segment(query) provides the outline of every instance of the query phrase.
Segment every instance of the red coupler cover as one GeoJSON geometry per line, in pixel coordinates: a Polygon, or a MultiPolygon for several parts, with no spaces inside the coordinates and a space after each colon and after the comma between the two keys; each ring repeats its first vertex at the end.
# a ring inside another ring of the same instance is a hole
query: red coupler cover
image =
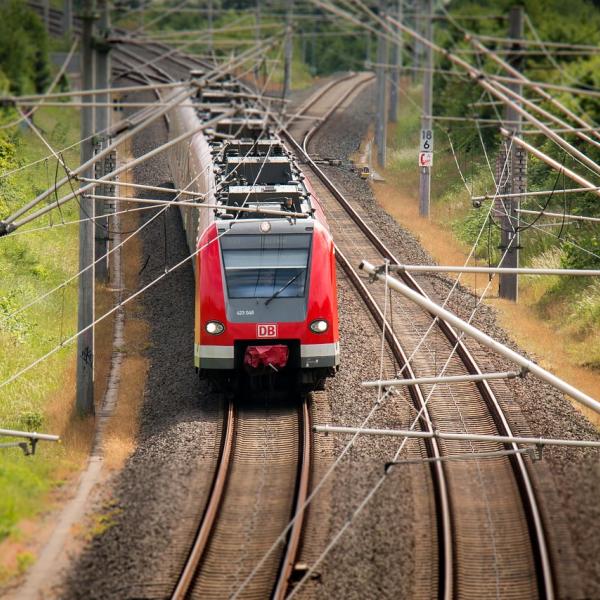
{"type": "Polygon", "coordinates": [[[289,354],[289,348],[285,345],[262,345],[258,346],[247,346],[244,358],[244,365],[253,369],[257,369],[271,365],[277,369],[282,368],[286,366],[289,354]]]}

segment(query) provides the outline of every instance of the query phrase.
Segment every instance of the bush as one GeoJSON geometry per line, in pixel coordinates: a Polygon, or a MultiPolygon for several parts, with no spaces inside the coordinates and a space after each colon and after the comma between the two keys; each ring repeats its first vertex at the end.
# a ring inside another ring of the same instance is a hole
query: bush
{"type": "Polygon", "coordinates": [[[39,93],[44,91],[48,84],[50,77],[50,72],[48,56],[48,41],[46,32],[40,19],[26,4],[23,0],[6,0],[0,3],[0,69],[9,82],[11,92],[18,95],[33,90],[39,93]]]}

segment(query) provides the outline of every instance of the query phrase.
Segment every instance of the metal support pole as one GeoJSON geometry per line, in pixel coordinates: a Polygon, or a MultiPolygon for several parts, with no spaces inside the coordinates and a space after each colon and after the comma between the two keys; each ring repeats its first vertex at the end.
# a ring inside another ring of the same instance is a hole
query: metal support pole
{"type": "MultiPolygon", "coordinates": [[[[99,36],[94,44],[96,63],[96,88],[104,90],[110,88],[110,47],[107,41],[110,29],[110,9],[108,0],[99,0],[98,5],[100,14],[99,27],[99,36]]],[[[108,279],[108,261],[107,252],[109,237],[109,228],[110,220],[106,221],[102,219],[96,223],[95,240],[95,257],[105,256],[105,258],[96,263],[96,280],[105,283],[108,279]]],[[[96,107],[95,116],[95,131],[98,135],[97,140],[104,149],[110,141],[108,135],[104,132],[110,127],[110,92],[96,94],[95,99],[96,103],[103,103],[107,106],[96,107]]],[[[106,207],[102,202],[96,205],[98,216],[103,218],[107,212],[106,207]]],[[[108,186],[102,186],[101,193],[108,195],[108,186]]]]}
{"type": "MultiPolygon", "coordinates": [[[[432,131],[432,98],[433,76],[433,52],[431,46],[427,45],[425,49],[425,70],[423,74],[422,123],[421,128],[422,132],[432,131]]],[[[430,212],[430,198],[431,166],[423,164],[420,160],[419,166],[420,172],[419,201],[419,214],[423,217],[428,217],[430,212]]],[[[423,0],[424,14],[424,36],[428,41],[432,41],[432,0],[423,0]]]]}
{"type": "Polygon", "coordinates": [[[400,379],[386,380],[366,381],[361,384],[363,387],[372,388],[384,388],[400,386],[426,385],[435,384],[446,384],[453,383],[476,382],[503,379],[513,379],[522,375],[518,372],[511,371],[507,372],[486,373],[475,375],[442,376],[438,377],[425,377],[410,379],[400,379]]]}
{"type": "MultiPolygon", "coordinates": [[[[94,268],[88,268],[94,261],[94,222],[88,219],[95,215],[94,201],[82,195],[79,202],[80,206],[79,249],[79,270],[87,269],[79,276],[78,313],[78,330],[86,330],[78,337],[77,350],[77,381],[76,408],[80,416],[94,414],[94,328],[89,326],[94,322],[94,268]]],[[[94,14],[94,0],[84,0],[82,7],[81,65],[83,89],[92,89],[94,85],[93,28],[94,14]]],[[[91,106],[81,110],[81,136],[83,140],[81,147],[81,163],[84,164],[93,158],[93,143],[91,137],[94,130],[94,110],[91,106]]],[[[87,177],[94,177],[93,169],[89,168],[83,175],[87,177]]],[[[92,96],[84,96],[81,100],[85,103],[92,103],[92,96]]]]}
{"type": "MultiPolygon", "coordinates": [[[[392,65],[390,90],[389,111],[389,121],[393,123],[397,122],[398,110],[399,89],[402,66],[403,42],[403,36],[398,26],[393,26],[396,31],[397,39],[396,43],[392,47],[392,65]]],[[[397,0],[396,13],[395,17],[400,23],[403,19],[403,0],[397,0]]]]}
{"type": "Polygon", "coordinates": [[[600,448],[600,441],[592,440],[582,440],[533,437],[507,436],[483,434],[469,434],[437,431],[431,432],[421,431],[347,427],[327,425],[323,426],[317,425],[313,427],[313,431],[326,434],[333,433],[347,434],[351,435],[358,434],[372,436],[384,436],[429,439],[433,438],[457,441],[469,441],[496,442],[508,444],[518,444],[540,446],[587,447],[600,448]]]}
{"type": "Polygon", "coordinates": [[[292,78],[293,43],[293,16],[294,0],[287,0],[286,23],[284,62],[284,75],[283,98],[288,98],[291,90],[292,78]]]}
{"type": "Polygon", "coordinates": [[[72,30],[73,22],[73,11],[72,0],[64,0],[63,5],[63,34],[70,34],[72,30]]]}
{"type": "MultiPolygon", "coordinates": [[[[505,255],[499,267],[517,268],[519,264],[520,237],[519,232],[519,213],[515,210],[520,208],[520,197],[504,199],[500,203],[500,220],[502,225],[500,250],[505,255]]],[[[510,151],[509,161],[510,193],[526,193],[527,153],[514,143],[510,151]]],[[[516,302],[518,298],[518,274],[501,274],[499,280],[499,296],[516,302]]],[[[523,9],[520,5],[511,8],[509,19],[509,37],[518,40],[523,38],[523,9]]],[[[505,108],[505,117],[511,132],[515,135],[520,136],[522,127],[522,117],[512,106],[507,104],[505,108]]],[[[509,56],[508,62],[517,70],[522,71],[522,58],[518,53],[521,47],[516,41],[511,47],[516,53],[509,56]]],[[[506,86],[522,96],[522,85],[518,83],[511,83],[506,86]]]]}
{"type": "MultiPolygon", "coordinates": [[[[376,77],[377,77],[377,109],[376,132],[377,160],[380,167],[385,168],[386,164],[387,124],[386,97],[386,65],[388,61],[387,41],[385,32],[381,31],[378,37],[376,77]]],[[[386,0],[379,0],[379,13],[382,18],[385,18],[386,4],[386,0]]]]}
{"type": "Polygon", "coordinates": [[[543,368],[537,364],[499,342],[478,329],[409,287],[395,278],[382,273],[374,266],[366,261],[363,261],[360,266],[364,271],[382,281],[387,281],[387,285],[405,296],[430,313],[445,321],[456,329],[471,337],[486,347],[510,360],[525,370],[545,381],[555,388],[596,412],[600,414],[600,402],[591,397],[543,368]]]}
{"type": "Polygon", "coordinates": [[[512,273],[528,275],[545,275],[558,276],[562,275],[571,276],[600,276],[600,270],[584,269],[544,268],[506,268],[475,266],[457,266],[435,265],[389,265],[389,272],[428,273],[476,273],[493,274],[512,273]]]}

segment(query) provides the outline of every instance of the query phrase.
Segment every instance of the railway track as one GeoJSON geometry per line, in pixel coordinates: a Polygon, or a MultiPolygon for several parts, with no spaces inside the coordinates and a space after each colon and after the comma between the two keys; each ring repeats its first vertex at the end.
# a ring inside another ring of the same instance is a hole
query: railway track
{"type": "MultiPolygon", "coordinates": [[[[437,571],[437,596],[446,598],[519,597],[554,597],[552,572],[541,518],[526,461],[515,445],[467,442],[461,444],[432,440],[426,442],[436,500],[438,555],[432,565],[437,571]],[[484,461],[442,462],[458,455],[505,450],[515,454],[484,461]]],[[[230,403],[227,407],[222,449],[208,504],[190,555],[172,598],[226,597],[232,594],[275,541],[292,516],[300,515],[309,488],[311,451],[309,412],[306,400],[271,407],[230,403]]],[[[304,119],[296,121],[286,135],[322,205],[334,237],[340,264],[380,327],[383,323],[384,289],[380,286],[367,287],[355,267],[360,261],[400,263],[365,220],[310,157],[310,141],[324,123],[373,78],[365,73],[340,78],[315,95],[302,111],[304,119]]],[[[420,339],[431,324],[431,316],[403,299],[395,299],[392,311],[394,330],[386,329],[386,340],[405,378],[438,375],[440,357],[449,357],[445,374],[481,373],[471,353],[448,324],[437,322],[423,345],[420,339]]],[[[416,410],[421,412],[420,427],[429,431],[441,427],[463,432],[513,435],[496,394],[486,382],[440,386],[410,386],[410,395],[416,410]]],[[[291,581],[302,532],[302,518],[297,518],[285,545],[271,555],[244,590],[244,598],[284,598],[291,581]]],[[[124,46],[116,52],[117,74],[139,76],[136,67],[145,69],[144,80],[173,81],[172,75],[201,64],[190,57],[173,55],[161,58],[166,49],[148,43],[134,55],[124,46]]],[[[423,294],[429,293],[427,282],[420,284],[407,273],[400,274],[406,284],[423,294]]],[[[57,11],[50,11],[51,29],[59,22],[57,11]]]]}
{"type": "MultiPolygon", "coordinates": [[[[544,529],[526,460],[515,445],[465,442],[461,444],[440,443],[427,445],[436,499],[438,553],[437,562],[438,597],[480,598],[484,597],[511,598],[554,597],[554,583],[544,529]],[[446,460],[480,452],[503,452],[511,453],[488,460],[446,460]]],[[[312,125],[303,122],[303,137],[286,136],[291,148],[303,163],[303,170],[319,198],[335,240],[339,263],[365,302],[369,311],[381,327],[385,291],[383,286],[366,287],[364,278],[355,267],[364,259],[375,264],[400,262],[378,237],[367,221],[309,156],[310,138],[336,110],[346,105],[367,82],[362,78],[345,79],[340,87],[330,86],[318,101],[332,107],[325,119],[320,119],[312,125]]],[[[432,316],[402,298],[395,298],[389,319],[394,323],[394,331],[386,330],[387,341],[399,367],[406,367],[406,354],[414,354],[409,368],[404,368],[402,375],[407,378],[439,375],[440,367],[447,361],[445,375],[476,374],[481,372],[472,354],[449,325],[437,321],[423,344],[420,339],[432,324],[432,316]]],[[[487,382],[430,386],[410,386],[411,398],[417,410],[423,409],[420,425],[423,429],[440,428],[467,433],[513,434],[497,396],[487,382]]],[[[407,285],[423,294],[431,293],[427,281],[420,284],[410,274],[404,273],[400,275],[407,285]]]]}
{"type": "Polygon", "coordinates": [[[226,408],[221,451],[209,499],[191,551],[172,596],[173,600],[188,598],[230,598],[279,536],[293,515],[297,517],[284,545],[272,553],[244,589],[243,598],[282,600],[289,589],[300,546],[304,512],[303,508],[310,484],[311,428],[308,400],[288,398],[271,402],[267,399],[254,399],[251,403],[232,399],[226,408]]]}

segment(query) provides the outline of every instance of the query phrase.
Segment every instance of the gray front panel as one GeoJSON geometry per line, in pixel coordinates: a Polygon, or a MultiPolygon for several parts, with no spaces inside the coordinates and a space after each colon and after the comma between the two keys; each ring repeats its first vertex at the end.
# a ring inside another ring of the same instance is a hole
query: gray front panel
{"type": "MultiPolygon", "coordinates": [[[[271,232],[264,234],[259,231],[259,222],[243,224],[239,223],[221,237],[222,251],[232,250],[239,252],[245,249],[248,253],[255,252],[257,248],[269,250],[276,248],[285,254],[284,260],[290,261],[290,267],[297,262],[306,267],[302,283],[302,290],[298,290],[299,297],[285,297],[285,291],[281,297],[275,297],[266,305],[267,295],[257,298],[254,293],[250,297],[236,298],[230,297],[226,283],[224,292],[227,298],[227,316],[229,321],[239,323],[300,322],[306,320],[307,298],[310,281],[310,255],[313,225],[306,222],[292,226],[288,223],[278,224],[273,222],[271,232]],[[300,247],[304,247],[304,257],[294,258],[300,247]]],[[[223,280],[228,281],[223,265],[223,280]]],[[[282,280],[284,285],[290,279],[286,277],[282,280]]],[[[278,284],[273,289],[281,289],[278,284]]]]}

